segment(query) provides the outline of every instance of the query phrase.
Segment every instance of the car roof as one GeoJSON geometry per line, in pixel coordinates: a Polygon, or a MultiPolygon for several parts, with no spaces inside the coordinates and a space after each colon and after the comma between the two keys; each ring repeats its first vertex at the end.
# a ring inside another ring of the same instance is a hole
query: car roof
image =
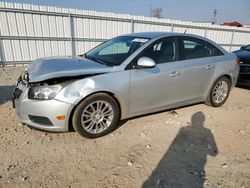
{"type": "Polygon", "coordinates": [[[157,38],[171,36],[188,36],[198,38],[205,40],[210,40],[202,36],[191,34],[185,33],[169,32],[138,32],[136,33],[135,33],[124,35],[125,36],[139,37],[152,39],[157,38]]]}
{"type": "Polygon", "coordinates": [[[134,37],[147,38],[151,39],[164,37],[171,36],[188,36],[201,39],[206,41],[212,44],[221,50],[224,54],[229,53],[226,50],[219,45],[217,44],[213,41],[207,38],[197,35],[184,33],[168,32],[137,32],[139,33],[135,33],[124,35],[122,36],[129,36],[134,37]]]}
{"type": "Polygon", "coordinates": [[[149,38],[151,39],[163,36],[179,35],[181,33],[167,32],[137,32],[139,33],[134,33],[126,35],[125,36],[141,37],[145,38],[149,38]]]}

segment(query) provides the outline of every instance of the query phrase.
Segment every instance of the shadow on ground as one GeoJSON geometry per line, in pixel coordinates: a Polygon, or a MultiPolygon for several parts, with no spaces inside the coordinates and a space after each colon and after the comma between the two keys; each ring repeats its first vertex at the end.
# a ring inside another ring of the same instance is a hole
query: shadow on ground
{"type": "Polygon", "coordinates": [[[144,183],[142,187],[145,188],[149,188],[182,187],[189,187],[202,188],[205,180],[205,174],[204,167],[206,163],[207,159],[207,155],[216,156],[218,152],[217,148],[212,132],[208,129],[203,126],[205,121],[205,116],[202,112],[198,112],[193,114],[191,118],[191,124],[185,127],[181,128],[172,143],[168,150],[163,157],[149,178],[144,183]]]}
{"type": "Polygon", "coordinates": [[[0,86],[0,105],[4,104],[9,101],[10,101],[12,97],[12,93],[14,88],[14,86],[0,86]]]}

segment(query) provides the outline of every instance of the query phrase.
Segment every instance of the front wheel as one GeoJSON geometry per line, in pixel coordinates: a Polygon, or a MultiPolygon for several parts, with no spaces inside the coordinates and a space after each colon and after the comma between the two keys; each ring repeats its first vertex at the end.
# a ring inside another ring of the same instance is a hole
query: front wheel
{"type": "Polygon", "coordinates": [[[95,138],[103,136],[113,131],[119,120],[119,113],[120,115],[119,107],[114,98],[109,95],[105,93],[97,93],[88,97],[81,102],[77,107],[73,115],[72,121],[74,129],[82,136],[89,138],[95,138]]]}
{"type": "Polygon", "coordinates": [[[215,81],[215,82],[205,103],[206,104],[210,106],[217,107],[222,106],[226,101],[229,95],[230,91],[231,84],[230,80],[226,77],[222,77],[215,81]]]}

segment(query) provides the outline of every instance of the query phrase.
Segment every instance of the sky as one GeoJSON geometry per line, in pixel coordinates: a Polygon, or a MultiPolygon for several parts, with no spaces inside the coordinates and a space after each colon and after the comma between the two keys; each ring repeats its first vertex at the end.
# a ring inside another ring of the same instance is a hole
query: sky
{"type": "Polygon", "coordinates": [[[163,12],[163,18],[179,20],[188,21],[211,21],[213,17],[213,13],[214,9],[217,9],[217,23],[237,21],[244,24],[250,24],[250,0],[3,0],[9,2],[24,3],[40,5],[55,6],[65,8],[73,8],[85,10],[90,10],[128,14],[134,15],[149,16],[150,12],[150,7],[155,8],[162,8],[163,12]]]}

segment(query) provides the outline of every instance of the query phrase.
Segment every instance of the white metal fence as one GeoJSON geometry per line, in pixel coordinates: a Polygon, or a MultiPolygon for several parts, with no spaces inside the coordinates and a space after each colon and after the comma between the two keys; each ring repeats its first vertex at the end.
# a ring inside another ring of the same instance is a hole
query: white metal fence
{"type": "Polygon", "coordinates": [[[0,64],[28,63],[37,58],[53,56],[65,56],[81,54],[85,52],[104,41],[118,35],[136,32],[149,31],[184,32],[187,28],[188,33],[204,36],[222,45],[226,50],[231,51],[237,49],[241,46],[250,43],[250,29],[211,25],[206,23],[196,23],[165,19],[161,19],[139,16],[101,12],[61,8],[35,5],[0,2],[0,64]]]}

